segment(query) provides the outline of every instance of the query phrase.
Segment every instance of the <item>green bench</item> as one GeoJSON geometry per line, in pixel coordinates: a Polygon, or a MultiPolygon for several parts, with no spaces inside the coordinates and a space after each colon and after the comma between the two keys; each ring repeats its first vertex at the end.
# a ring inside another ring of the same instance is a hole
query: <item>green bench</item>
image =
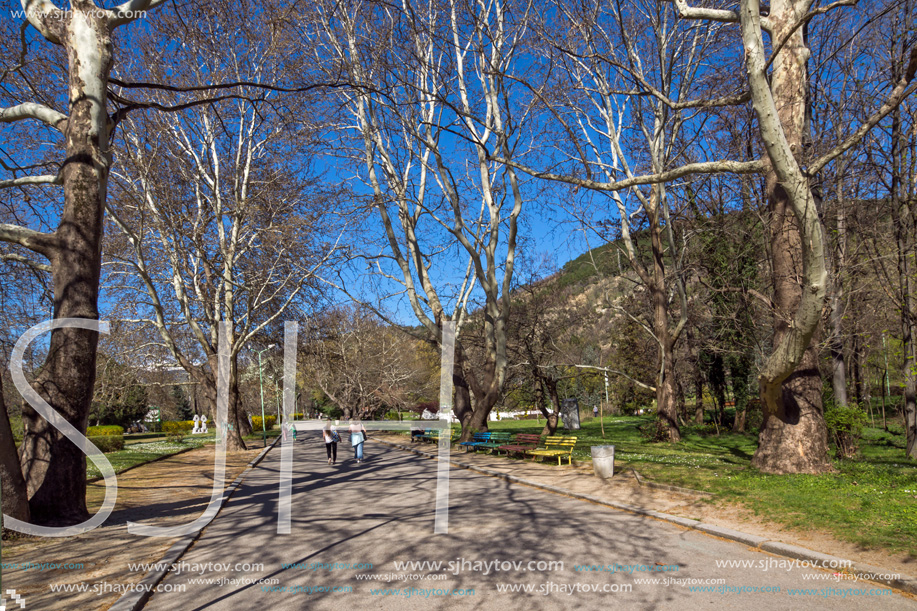
{"type": "MultiPolygon", "coordinates": [[[[418,438],[422,441],[439,442],[441,436],[446,429],[428,429],[418,438]]],[[[450,443],[458,437],[458,432],[449,428],[449,437],[450,443]]]]}
{"type": "Polygon", "coordinates": [[[550,436],[545,439],[545,447],[532,450],[528,452],[533,458],[534,461],[538,456],[549,457],[557,457],[558,465],[561,465],[562,457],[566,456],[568,459],[568,464],[572,465],[572,452],[577,442],[577,437],[573,436],[550,436]]]}
{"type": "Polygon", "coordinates": [[[512,453],[520,453],[524,455],[527,451],[535,450],[541,442],[541,435],[535,434],[527,434],[521,433],[516,435],[513,443],[499,446],[496,450],[502,450],[506,452],[508,457],[512,453]]]}

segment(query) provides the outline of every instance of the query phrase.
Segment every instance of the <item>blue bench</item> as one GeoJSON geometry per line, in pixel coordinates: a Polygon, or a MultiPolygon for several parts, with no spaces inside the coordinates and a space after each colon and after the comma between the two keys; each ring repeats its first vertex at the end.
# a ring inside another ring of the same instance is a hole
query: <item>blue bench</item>
{"type": "Polygon", "coordinates": [[[460,443],[459,445],[465,448],[466,452],[471,448],[475,448],[478,446],[486,444],[490,442],[491,434],[490,432],[478,432],[474,433],[473,440],[460,443]]]}

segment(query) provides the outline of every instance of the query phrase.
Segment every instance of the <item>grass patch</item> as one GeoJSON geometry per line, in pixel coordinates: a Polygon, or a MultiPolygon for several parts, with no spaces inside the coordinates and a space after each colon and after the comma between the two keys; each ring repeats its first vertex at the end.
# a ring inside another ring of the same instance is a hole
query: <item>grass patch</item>
{"type": "MultiPolygon", "coordinates": [[[[861,456],[855,460],[833,460],[838,473],[819,475],[768,475],[751,468],[750,461],[757,444],[757,436],[727,433],[717,436],[704,427],[685,427],[679,444],[649,443],[638,428],[651,422],[651,417],[615,417],[605,419],[605,438],[601,436],[599,420],[587,419],[575,434],[579,437],[573,459],[589,460],[591,445],[614,445],[617,469],[632,467],[650,480],[711,492],[717,499],[739,502],[765,520],[791,527],[826,530],[841,539],[870,548],[883,548],[917,557],[917,461],[905,458],[903,430],[892,428],[890,434],[881,429],[867,428],[861,443],[861,456]]],[[[529,420],[491,422],[489,429],[519,433],[540,433],[544,424],[529,420]]]]}

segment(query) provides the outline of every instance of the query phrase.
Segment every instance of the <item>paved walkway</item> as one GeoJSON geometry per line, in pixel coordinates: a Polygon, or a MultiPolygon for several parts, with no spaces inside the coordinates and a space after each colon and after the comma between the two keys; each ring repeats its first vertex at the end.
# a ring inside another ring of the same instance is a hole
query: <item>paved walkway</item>
{"type": "MultiPolygon", "coordinates": [[[[558,467],[556,462],[511,459],[482,452],[463,452],[453,447],[451,457],[454,462],[470,465],[489,472],[526,480],[575,494],[588,496],[609,503],[662,512],[720,527],[740,531],[754,537],[801,547],[850,560],[858,564],[881,568],[884,573],[891,571],[913,580],[914,590],[917,594],[917,567],[913,558],[906,554],[892,554],[883,549],[867,550],[855,544],[838,540],[829,533],[817,531],[817,524],[807,530],[795,530],[762,520],[751,512],[737,506],[714,502],[712,495],[668,486],[638,482],[632,470],[616,474],[613,479],[604,481],[595,476],[590,462],[580,465],[558,467]]],[[[430,443],[410,443],[406,435],[376,434],[375,437],[399,447],[435,454],[438,450],[430,443]]]]}
{"type": "Polygon", "coordinates": [[[247,477],[221,513],[182,558],[182,571],[169,573],[145,608],[150,610],[321,609],[516,609],[689,609],[916,609],[915,600],[870,583],[848,581],[829,571],[800,567],[789,560],[668,523],[457,468],[450,469],[449,534],[433,535],[436,462],[370,440],[366,462],[359,465],[347,457],[349,447],[342,443],[338,466],[328,466],[320,440],[310,438],[295,444],[291,535],[276,535],[280,452],[275,449],[247,477]]]}

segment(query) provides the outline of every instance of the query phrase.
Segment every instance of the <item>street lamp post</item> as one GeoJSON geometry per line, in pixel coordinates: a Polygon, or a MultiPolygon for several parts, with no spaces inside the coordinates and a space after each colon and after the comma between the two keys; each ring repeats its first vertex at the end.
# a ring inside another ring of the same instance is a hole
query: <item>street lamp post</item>
{"type": "Polygon", "coordinates": [[[262,359],[262,353],[273,348],[276,344],[270,344],[268,347],[258,352],[259,370],[259,381],[261,405],[262,424],[263,442],[263,447],[266,447],[266,426],[265,419],[264,396],[263,382],[262,359]]]}

